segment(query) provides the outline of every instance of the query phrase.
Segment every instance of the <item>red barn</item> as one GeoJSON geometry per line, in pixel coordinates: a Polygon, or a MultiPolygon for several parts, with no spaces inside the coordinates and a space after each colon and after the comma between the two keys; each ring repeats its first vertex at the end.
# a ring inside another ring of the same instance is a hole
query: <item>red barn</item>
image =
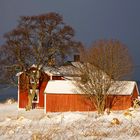
{"type": "MultiPolygon", "coordinates": [[[[97,110],[95,108],[90,101],[86,97],[81,95],[82,93],[79,94],[79,92],[75,86],[72,81],[73,77],[74,76],[78,76],[79,74],[74,68],[71,64],[67,66],[63,66],[59,68],[57,68],[45,67],[41,73],[41,78],[39,79],[38,86],[36,90],[36,99],[32,102],[35,108],[44,108],[45,113],[46,112],[54,112],[73,111],[93,111],[97,110]],[[65,79],[69,79],[70,80],[65,80],[65,79]]],[[[121,110],[130,108],[133,104],[133,100],[138,97],[139,93],[136,82],[130,81],[119,81],[112,86],[109,91],[109,96],[107,97],[106,104],[106,108],[110,108],[114,110],[121,110]],[[118,86],[117,90],[112,90],[117,86],[118,86]],[[117,85],[120,84],[120,86],[117,85]]],[[[21,109],[25,109],[25,108],[28,103],[28,90],[32,90],[30,85],[32,81],[29,77],[22,72],[21,72],[17,74],[18,78],[18,108],[21,109]],[[29,82],[24,82],[25,80],[29,82]],[[28,83],[30,84],[25,84],[28,83]]],[[[32,70],[36,67],[34,66],[29,70],[32,70]]]]}
{"type": "MultiPolygon", "coordinates": [[[[45,112],[55,112],[74,111],[95,111],[96,109],[92,104],[90,100],[89,100],[84,96],[82,96],[72,82],[73,81],[69,81],[63,80],[64,81],[58,80],[51,80],[53,81],[49,81],[46,87],[45,92],[45,112]]],[[[122,110],[130,108],[133,104],[133,100],[136,98],[138,98],[138,94],[139,94],[136,82],[130,81],[120,81],[115,84],[119,85],[117,84],[119,83],[120,84],[119,88],[116,89],[116,90],[112,90],[117,86],[114,84],[109,91],[110,93],[107,99],[106,106],[114,110],[122,110]]]]}

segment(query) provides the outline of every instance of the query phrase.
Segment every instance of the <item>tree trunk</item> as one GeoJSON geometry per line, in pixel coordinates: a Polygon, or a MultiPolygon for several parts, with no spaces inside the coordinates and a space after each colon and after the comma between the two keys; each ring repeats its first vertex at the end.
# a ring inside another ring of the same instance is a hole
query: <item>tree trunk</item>
{"type": "Polygon", "coordinates": [[[29,88],[28,95],[28,103],[26,107],[26,111],[30,111],[28,110],[32,109],[32,102],[34,98],[37,86],[36,82],[32,87],[32,93],[29,88]]]}
{"type": "Polygon", "coordinates": [[[97,106],[97,110],[98,114],[104,115],[102,114],[104,114],[105,106],[105,102],[104,97],[102,100],[98,99],[100,100],[96,100],[97,104],[96,108],[97,106]]]}

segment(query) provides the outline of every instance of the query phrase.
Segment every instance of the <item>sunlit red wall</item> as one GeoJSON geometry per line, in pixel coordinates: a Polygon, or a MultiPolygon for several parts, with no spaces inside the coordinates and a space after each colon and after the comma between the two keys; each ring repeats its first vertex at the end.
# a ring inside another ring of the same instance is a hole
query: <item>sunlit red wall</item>
{"type": "Polygon", "coordinates": [[[107,97],[106,108],[110,108],[112,110],[124,110],[130,108],[132,106],[132,102],[131,97],[130,95],[111,95],[107,97]]]}
{"type": "Polygon", "coordinates": [[[28,102],[28,92],[26,91],[22,91],[24,92],[20,92],[19,95],[19,108],[25,108],[28,102]]]}
{"type": "Polygon", "coordinates": [[[95,106],[94,108],[91,103],[88,99],[83,96],[76,94],[46,94],[46,112],[58,112],[73,111],[93,111],[95,110],[95,106]]]}
{"type": "Polygon", "coordinates": [[[21,74],[18,79],[19,80],[18,83],[19,81],[18,85],[19,83],[18,88],[18,94],[19,98],[18,96],[19,101],[18,99],[19,107],[20,108],[25,108],[28,102],[28,93],[27,86],[24,81],[24,80],[28,80],[28,77],[26,76],[23,75],[25,74],[21,74]]]}
{"type": "Polygon", "coordinates": [[[44,108],[44,91],[48,82],[47,81],[43,81],[40,86],[39,91],[39,103],[37,104],[37,108],[44,108]]]}

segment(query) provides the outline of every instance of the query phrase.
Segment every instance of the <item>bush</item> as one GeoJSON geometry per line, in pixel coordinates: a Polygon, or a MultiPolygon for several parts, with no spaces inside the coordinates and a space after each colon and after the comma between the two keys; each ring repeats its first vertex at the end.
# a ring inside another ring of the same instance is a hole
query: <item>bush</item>
{"type": "Polygon", "coordinates": [[[135,108],[139,108],[140,106],[140,100],[139,99],[135,99],[133,102],[133,107],[135,108]]]}

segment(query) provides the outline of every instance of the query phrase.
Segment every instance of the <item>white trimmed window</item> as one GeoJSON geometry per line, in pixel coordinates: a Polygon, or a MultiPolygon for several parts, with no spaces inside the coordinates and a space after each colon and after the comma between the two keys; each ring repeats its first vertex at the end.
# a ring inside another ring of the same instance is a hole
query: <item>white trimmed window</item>
{"type": "MultiPolygon", "coordinates": [[[[33,99],[32,103],[39,103],[39,91],[40,90],[36,89],[34,98],[33,99]]],[[[31,95],[33,90],[31,89],[30,89],[30,90],[31,95]]]]}

